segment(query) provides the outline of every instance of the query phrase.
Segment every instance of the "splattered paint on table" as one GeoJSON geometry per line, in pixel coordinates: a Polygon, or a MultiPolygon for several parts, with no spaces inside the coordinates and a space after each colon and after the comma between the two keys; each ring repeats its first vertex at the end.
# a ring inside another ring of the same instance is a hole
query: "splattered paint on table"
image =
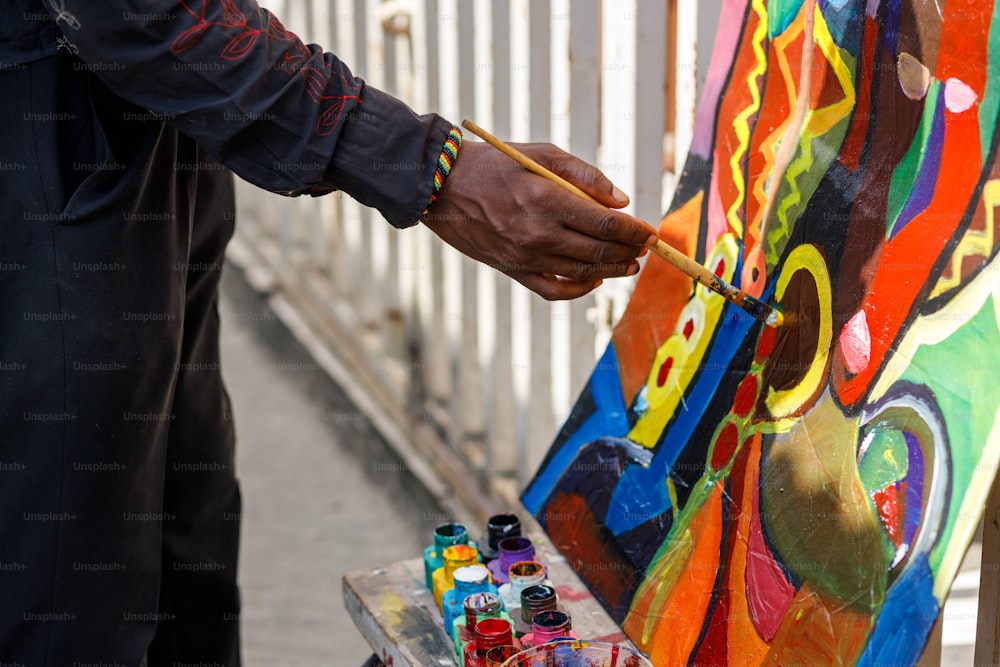
{"type": "Polygon", "coordinates": [[[648,261],[614,337],[523,499],[594,593],[654,664],[910,664],[918,658],[977,525],[1000,455],[1000,262],[997,258],[1000,187],[996,127],[1000,96],[1000,3],[887,0],[725,0],[692,148],[660,235],[751,295],[780,306],[789,321],[778,331],[762,325],[662,262],[648,261]]]}

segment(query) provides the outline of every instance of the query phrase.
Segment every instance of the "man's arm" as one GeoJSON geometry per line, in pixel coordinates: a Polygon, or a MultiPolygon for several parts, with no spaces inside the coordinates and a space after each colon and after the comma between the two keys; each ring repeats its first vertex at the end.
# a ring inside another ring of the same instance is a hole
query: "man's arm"
{"type": "MultiPolygon", "coordinates": [[[[431,198],[435,167],[452,124],[436,115],[416,116],[404,103],[365,84],[331,53],[306,45],[252,0],[158,0],[140,3],[127,0],[48,0],[63,34],[82,61],[113,66],[94,69],[122,98],[160,114],[243,178],[263,188],[284,194],[323,194],[338,188],[381,212],[395,227],[415,225],[431,198]]],[[[582,200],[518,166],[490,146],[467,141],[424,222],[462,253],[494,266],[548,299],[574,298],[592,290],[602,278],[629,275],[639,270],[635,259],[655,229],[629,216],[582,200]]],[[[547,144],[521,149],[612,208],[628,202],[597,169],[547,144]]]]}
{"type": "Polygon", "coordinates": [[[122,98],[157,113],[246,180],[265,189],[284,194],[322,194],[338,189],[377,209],[396,227],[412,226],[426,206],[432,188],[433,170],[451,124],[436,115],[417,116],[401,101],[364,84],[338,58],[288,32],[272,14],[247,0],[159,0],[152,2],[130,2],[126,0],[51,0],[57,25],[82,60],[97,66],[93,69],[122,98]]]}

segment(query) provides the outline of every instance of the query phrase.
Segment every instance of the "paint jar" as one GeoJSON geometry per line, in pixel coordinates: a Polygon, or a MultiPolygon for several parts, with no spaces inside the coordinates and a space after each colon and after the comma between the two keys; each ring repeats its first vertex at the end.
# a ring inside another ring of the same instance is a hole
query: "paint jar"
{"type": "Polygon", "coordinates": [[[521,651],[521,649],[512,645],[504,645],[502,646],[495,646],[487,651],[485,657],[485,663],[486,667],[501,667],[507,660],[521,651]]]}
{"type": "Polygon", "coordinates": [[[549,583],[546,577],[544,565],[538,561],[521,561],[511,565],[508,571],[508,583],[501,585],[498,591],[503,600],[505,609],[512,615],[520,614],[521,598],[521,593],[524,589],[534,585],[549,583]]]}
{"type": "Polygon", "coordinates": [[[521,536],[503,538],[499,544],[499,557],[488,564],[495,583],[499,584],[508,583],[509,569],[512,564],[522,561],[535,561],[535,552],[533,544],[529,538],[521,536]]]}
{"type": "Polygon", "coordinates": [[[571,629],[571,619],[567,613],[557,610],[549,610],[535,614],[532,620],[532,632],[524,635],[520,641],[525,648],[554,641],[561,638],[577,638],[571,629]]]}
{"type": "Polygon", "coordinates": [[[487,522],[487,534],[484,540],[481,540],[479,547],[482,555],[484,563],[488,563],[498,557],[499,542],[508,537],[521,535],[521,522],[515,513],[502,513],[491,516],[487,522]]]}
{"type": "Polygon", "coordinates": [[[519,637],[532,631],[532,619],[536,613],[557,609],[557,595],[554,587],[544,584],[526,587],[521,593],[521,602],[520,613],[514,616],[516,631],[519,637]]]}
{"type": "Polygon", "coordinates": [[[578,667],[582,665],[614,665],[632,667],[653,667],[652,663],[644,656],[632,649],[607,642],[589,641],[558,641],[540,644],[516,654],[503,663],[502,667],[578,667]]]}
{"type": "Polygon", "coordinates": [[[492,584],[489,572],[486,566],[478,564],[458,568],[453,575],[454,587],[443,594],[442,599],[442,611],[446,633],[454,639],[453,624],[456,618],[464,613],[462,604],[469,595],[480,593],[498,593],[497,588],[492,584]]]}
{"type": "Polygon", "coordinates": [[[474,640],[474,634],[473,630],[478,622],[487,618],[503,618],[513,623],[513,619],[504,611],[501,598],[496,593],[476,593],[465,598],[463,604],[464,616],[457,618],[453,624],[453,629],[456,654],[460,663],[464,665],[465,647],[474,640]]]}
{"type": "Polygon", "coordinates": [[[477,622],[474,632],[474,640],[465,648],[465,667],[485,667],[485,654],[493,647],[508,645],[516,645],[513,636],[513,627],[509,620],[498,618],[489,618],[477,622]]]}
{"type": "Polygon", "coordinates": [[[424,562],[425,584],[428,589],[433,589],[433,572],[443,566],[443,551],[446,547],[458,544],[465,544],[469,542],[468,530],[465,525],[458,523],[445,523],[436,527],[434,534],[434,543],[424,549],[424,562]]]}
{"type": "Polygon", "coordinates": [[[454,585],[454,572],[461,567],[478,564],[478,553],[477,549],[467,544],[457,544],[445,548],[443,552],[443,566],[434,571],[432,578],[432,588],[438,609],[442,612],[442,599],[445,592],[452,589],[454,585]]]}

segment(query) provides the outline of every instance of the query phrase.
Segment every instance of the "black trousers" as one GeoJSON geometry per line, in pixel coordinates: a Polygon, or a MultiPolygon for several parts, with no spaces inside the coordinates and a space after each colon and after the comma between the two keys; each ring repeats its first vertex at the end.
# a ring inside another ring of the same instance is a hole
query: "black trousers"
{"type": "Polygon", "coordinates": [[[234,436],[228,401],[219,370],[217,288],[225,246],[233,232],[233,176],[157,116],[119,100],[74,58],[55,57],[0,71],[0,662],[33,666],[90,663],[169,665],[176,663],[239,664],[239,594],[236,586],[240,499],[234,468],[234,436]]]}

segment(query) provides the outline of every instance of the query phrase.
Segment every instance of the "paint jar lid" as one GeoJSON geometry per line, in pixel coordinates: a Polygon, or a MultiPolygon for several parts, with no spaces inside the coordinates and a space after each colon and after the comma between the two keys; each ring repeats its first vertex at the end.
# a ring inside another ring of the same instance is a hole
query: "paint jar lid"
{"type": "Polygon", "coordinates": [[[510,536],[502,539],[499,543],[499,549],[501,553],[518,554],[530,551],[533,555],[534,549],[533,543],[530,538],[519,536],[510,536]]]}
{"type": "Polygon", "coordinates": [[[493,647],[512,644],[513,638],[513,627],[510,621],[503,618],[487,618],[477,622],[474,631],[477,654],[483,657],[489,649],[493,647]]]}
{"type": "Polygon", "coordinates": [[[442,548],[452,545],[464,543],[468,542],[468,531],[465,525],[458,523],[447,523],[439,525],[435,530],[434,537],[434,542],[437,547],[442,548]]]}
{"type": "Polygon", "coordinates": [[[541,584],[528,587],[521,591],[521,612],[522,618],[525,622],[530,623],[535,615],[540,612],[556,609],[557,603],[557,598],[555,588],[547,585],[541,584]]]}
{"type": "Polygon", "coordinates": [[[488,545],[495,552],[498,548],[499,542],[508,536],[521,536],[521,523],[516,514],[510,513],[502,513],[491,516],[488,520],[487,525],[488,545]]]}
{"type": "Polygon", "coordinates": [[[502,539],[499,545],[499,572],[498,579],[505,578],[511,564],[522,561],[535,559],[535,552],[533,544],[529,538],[520,536],[513,536],[502,539]]]}
{"type": "Polygon", "coordinates": [[[457,544],[445,548],[443,552],[443,559],[446,572],[452,573],[457,569],[464,566],[478,563],[478,551],[472,546],[465,544],[457,544]]]}
{"type": "Polygon", "coordinates": [[[476,564],[463,566],[456,569],[453,576],[456,587],[462,587],[471,588],[485,584],[489,581],[489,571],[487,567],[478,563],[476,564]]]}
{"type": "Polygon", "coordinates": [[[485,654],[486,662],[486,667],[501,667],[506,660],[515,655],[521,651],[518,647],[511,645],[503,645],[490,648],[485,654]]]}
{"type": "Polygon", "coordinates": [[[547,610],[536,613],[532,619],[532,628],[535,639],[538,643],[544,643],[567,635],[571,629],[571,620],[569,615],[563,611],[555,610],[547,610]]]}
{"type": "Polygon", "coordinates": [[[545,578],[545,569],[543,564],[537,561],[519,561],[510,565],[508,572],[509,576],[509,580],[513,586],[522,588],[533,585],[542,583],[545,578]]]}
{"type": "Polygon", "coordinates": [[[463,602],[466,618],[466,627],[474,629],[477,622],[483,619],[498,616],[503,609],[502,599],[495,593],[488,592],[486,593],[477,593],[467,596],[463,602]]]}

